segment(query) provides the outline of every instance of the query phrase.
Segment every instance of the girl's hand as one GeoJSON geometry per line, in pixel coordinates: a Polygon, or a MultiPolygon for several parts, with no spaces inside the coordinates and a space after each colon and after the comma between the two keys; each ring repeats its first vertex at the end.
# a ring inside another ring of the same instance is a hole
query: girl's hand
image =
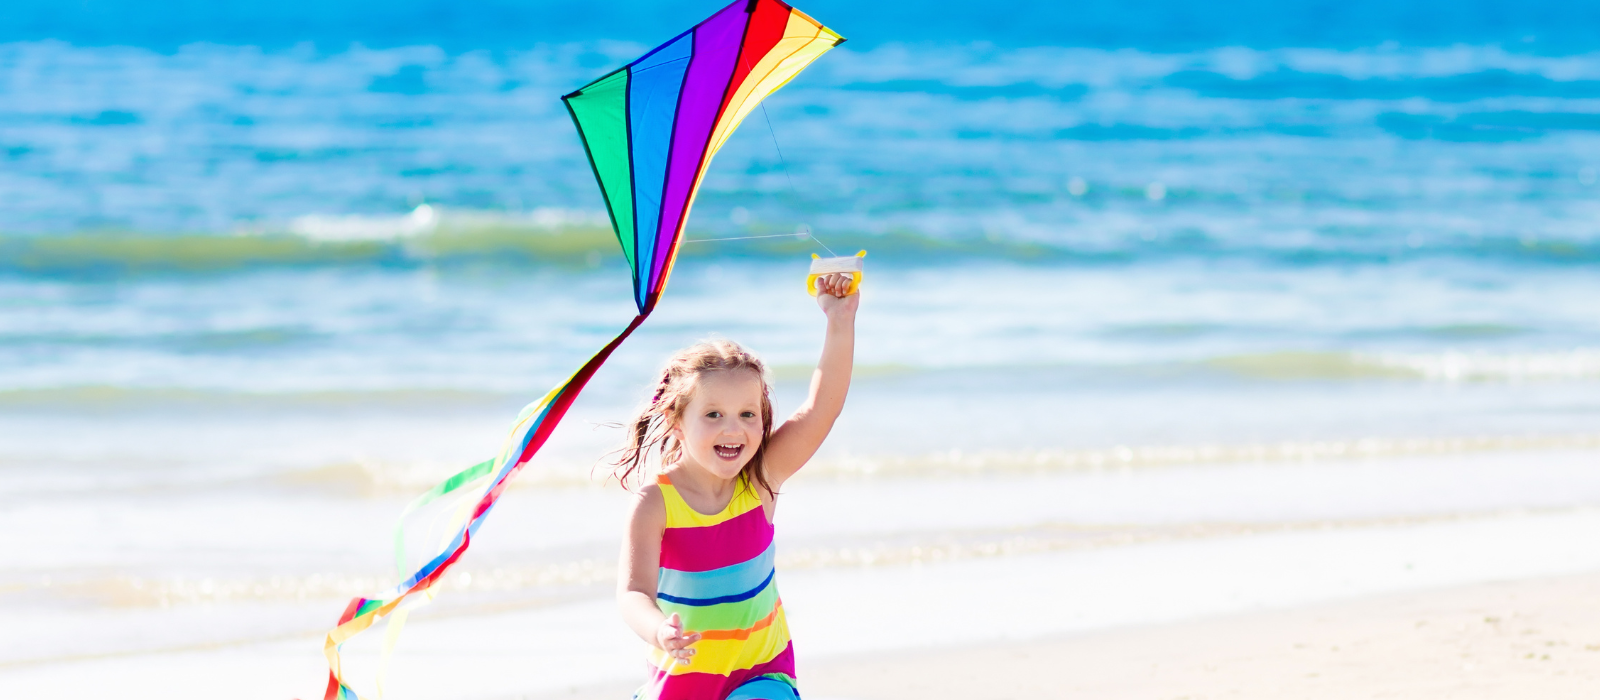
{"type": "Polygon", "coordinates": [[[852,281],[851,275],[839,273],[819,277],[816,282],[818,293],[816,297],[820,308],[831,318],[838,312],[853,316],[859,304],[860,293],[847,295],[852,281]]]}
{"type": "Polygon", "coordinates": [[[700,640],[702,634],[696,633],[684,634],[680,618],[677,613],[672,613],[660,626],[657,631],[657,644],[681,665],[688,665],[695,652],[691,645],[700,640]]]}

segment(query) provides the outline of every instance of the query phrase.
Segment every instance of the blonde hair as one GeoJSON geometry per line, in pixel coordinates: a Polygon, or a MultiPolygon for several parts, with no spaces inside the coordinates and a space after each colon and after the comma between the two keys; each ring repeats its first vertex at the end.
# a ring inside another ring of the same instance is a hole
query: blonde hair
{"type": "Polygon", "coordinates": [[[775,493],[767,480],[763,465],[764,453],[773,428],[772,409],[765,365],[757,356],[736,343],[726,340],[712,340],[699,343],[675,353],[663,367],[651,399],[635,418],[627,424],[628,434],[626,442],[617,450],[612,472],[624,488],[632,488],[645,480],[647,462],[653,451],[664,466],[681,458],[683,446],[669,433],[683,418],[701,377],[712,372],[750,371],[762,382],[761,397],[762,441],[741,471],[741,479],[747,484],[758,484],[769,494],[775,493]]]}

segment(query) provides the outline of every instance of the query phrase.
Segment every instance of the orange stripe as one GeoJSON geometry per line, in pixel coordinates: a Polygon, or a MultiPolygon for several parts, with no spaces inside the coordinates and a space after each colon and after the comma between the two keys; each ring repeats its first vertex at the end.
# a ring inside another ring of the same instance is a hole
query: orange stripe
{"type": "Polygon", "coordinates": [[[731,630],[714,630],[701,632],[701,638],[705,640],[747,640],[753,634],[771,625],[779,614],[782,608],[780,599],[770,614],[747,629],[731,630]]]}

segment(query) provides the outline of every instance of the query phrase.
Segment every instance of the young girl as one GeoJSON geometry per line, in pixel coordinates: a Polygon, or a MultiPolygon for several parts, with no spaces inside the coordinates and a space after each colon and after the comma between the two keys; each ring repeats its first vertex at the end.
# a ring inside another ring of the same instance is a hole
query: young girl
{"type": "Polygon", "coordinates": [[[847,295],[851,279],[841,274],[819,278],[817,301],[828,320],[822,355],[812,379],[808,398],[788,420],[774,429],[764,366],[758,358],[731,341],[706,342],[679,352],[667,362],[650,404],[634,422],[615,472],[624,485],[644,474],[651,451],[660,454],[661,472],[636,491],[620,561],[618,603],[626,623],[651,646],[652,680],[634,695],[637,700],[798,700],[792,646],[774,575],[773,516],[780,487],[816,452],[843,407],[852,371],[855,315],[860,295],[847,295]]]}

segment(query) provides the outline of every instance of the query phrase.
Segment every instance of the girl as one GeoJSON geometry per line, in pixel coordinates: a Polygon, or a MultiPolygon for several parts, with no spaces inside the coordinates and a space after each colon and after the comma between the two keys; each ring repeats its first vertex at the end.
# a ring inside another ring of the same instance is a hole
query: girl
{"type": "Polygon", "coordinates": [[[625,486],[643,475],[650,452],[659,453],[662,470],[636,491],[620,561],[618,600],[623,618],[651,646],[652,679],[633,696],[638,700],[798,700],[792,647],[774,576],[773,517],[780,488],[818,449],[843,407],[852,371],[855,316],[860,295],[847,295],[851,279],[841,274],[819,278],[817,302],[828,318],[824,346],[806,401],[786,422],[774,429],[764,366],[758,358],[731,341],[706,342],[679,352],[668,361],[648,407],[637,417],[614,472],[625,486]]]}

